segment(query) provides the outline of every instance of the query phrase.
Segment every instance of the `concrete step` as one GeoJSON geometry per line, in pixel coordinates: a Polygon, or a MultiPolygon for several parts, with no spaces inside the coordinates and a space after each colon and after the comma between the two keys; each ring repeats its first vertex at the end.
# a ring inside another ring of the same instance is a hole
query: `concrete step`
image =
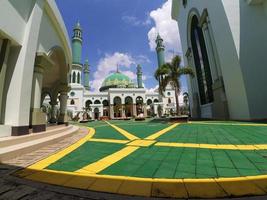
{"type": "Polygon", "coordinates": [[[34,140],[39,139],[46,137],[62,132],[69,130],[73,127],[71,126],[59,126],[57,127],[52,127],[54,128],[49,127],[46,132],[32,133],[27,135],[19,136],[12,136],[0,138],[0,148],[9,146],[23,143],[25,142],[34,140]]]}
{"type": "Polygon", "coordinates": [[[24,154],[29,153],[36,150],[48,145],[53,144],[60,141],[65,138],[71,136],[79,131],[79,127],[74,126],[70,126],[67,128],[60,128],[60,130],[57,129],[57,132],[51,135],[46,135],[46,137],[37,138],[30,140],[25,141],[21,143],[7,146],[2,148],[0,148],[0,162],[3,162],[14,158],[24,154]]]}

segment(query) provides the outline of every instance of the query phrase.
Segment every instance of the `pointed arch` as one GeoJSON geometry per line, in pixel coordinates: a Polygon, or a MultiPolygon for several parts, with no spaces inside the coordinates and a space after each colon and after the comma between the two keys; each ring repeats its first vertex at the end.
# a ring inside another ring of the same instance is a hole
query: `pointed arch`
{"type": "Polygon", "coordinates": [[[80,83],[80,77],[81,79],[80,74],[78,71],[77,76],[77,83],[80,83]]]}
{"type": "Polygon", "coordinates": [[[76,74],[77,73],[73,72],[72,79],[72,83],[76,83],[76,74]]]}

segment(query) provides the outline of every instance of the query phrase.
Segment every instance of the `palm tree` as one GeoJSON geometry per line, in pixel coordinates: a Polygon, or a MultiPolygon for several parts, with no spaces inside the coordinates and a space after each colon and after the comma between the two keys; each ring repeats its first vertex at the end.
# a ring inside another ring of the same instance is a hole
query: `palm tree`
{"type": "Polygon", "coordinates": [[[172,61],[170,63],[166,63],[161,66],[156,70],[154,75],[157,81],[158,79],[159,83],[159,92],[163,97],[167,86],[169,84],[173,87],[175,91],[176,105],[176,111],[177,115],[180,115],[179,100],[179,95],[181,90],[180,77],[183,75],[189,75],[193,77],[195,75],[194,74],[193,70],[189,67],[182,67],[180,66],[181,62],[181,58],[178,55],[173,57],[172,61]]]}

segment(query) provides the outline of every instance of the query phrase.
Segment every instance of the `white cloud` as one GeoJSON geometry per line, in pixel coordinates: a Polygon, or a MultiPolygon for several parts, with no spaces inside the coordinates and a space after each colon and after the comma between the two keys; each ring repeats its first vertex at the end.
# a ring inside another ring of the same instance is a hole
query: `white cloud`
{"type": "Polygon", "coordinates": [[[113,53],[115,54],[109,55],[111,54],[107,54],[103,57],[105,58],[101,58],[98,63],[97,68],[93,75],[93,80],[91,86],[93,90],[94,91],[98,91],[104,79],[112,72],[116,71],[117,67],[118,66],[116,65],[121,66],[129,70],[123,70],[125,71],[119,70],[123,73],[126,74],[131,78],[135,77],[134,76],[134,74],[130,69],[130,68],[135,62],[132,56],[128,54],[117,52],[113,53]]]}
{"type": "MultiPolygon", "coordinates": [[[[111,73],[117,70],[117,66],[119,66],[119,71],[124,74],[126,75],[134,81],[136,80],[136,65],[139,64],[145,63],[149,63],[151,62],[148,57],[147,57],[143,55],[133,56],[127,53],[124,53],[116,52],[112,54],[105,54],[105,56],[99,60],[96,71],[93,74],[93,79],[91,83],[90,84],[93,91],[98,91],[104,79],[111,73]]],[[[145,80],[150,77],[143,75],[143,80],[145,80]]]]}
{"type": "Polygon", "coordinates": [[[157,84],[155,87],[146,89],[146,92],[151,93],[156,92],[156,90],[157,90],[159,86],[157,84]]]}
{"type": "Polygon", "coordinates": [[[163,6],[157,9],[150,12],[150,16],[153,20],[155,24],[155,26],[151,28],[149,32],[148,31],[148,36],[150,48],[153,51],[155,51],[156,43],[155,45],[155,40],[158,33],[159,33],[162,38],[163,38],[166,51],[165,52],[166,61],[170,61],[174,53],[177,54],[181,54],[182,50],[181,45],[179,32],[177,24],[177,22],[171,19],[171,6],[172,2],[173,1],[169,0],[163,4],[163,6]]]}
{"type": "Polygon", "coordinates": [[[124,22],[133,26],[146,26],[151,24],[151,19],[148,14],[145,20],[141,20],[134,16],[130,16],[126,15],[127,16],[122,16],[122,19],[124,22]]]}

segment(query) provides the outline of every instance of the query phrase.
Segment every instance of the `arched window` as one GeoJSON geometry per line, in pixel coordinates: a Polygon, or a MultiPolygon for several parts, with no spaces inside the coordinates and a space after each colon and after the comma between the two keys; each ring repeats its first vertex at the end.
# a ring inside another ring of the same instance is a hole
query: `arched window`
{"type": "Polygon", "coordinates": [[[119,97],[115,97],[113,101],[114,106],[119,105],[121,105],[121,98],[119,97]]]}
{"type": "Polygon", "coordinates": [[[96,100],[95,99],[94,104],[100,104],[102,103],[98,100],[96,100]]]}
{"type": "Polygon", "coordinates": [[[160,101],[158,99],[153,99],[155,100],[152,102],[157,103],[160,101]]]}
{"type": "Polygon", "coordinates": [[[150,99],[147,100],[147,105],[151,105],[152,104],[152,100],[150,99]]]}
{"type": "Polygon", "coordinates": [[[213,98],[212,81],[211,73],[206,46],[202,29],[198,26],[199,22],[197,16],[193,16],[191,24],[191,38],[192,48],[195,65],[198,84],[199,90],[200,100],[202,105],[208,103],[213,102],[213,98]]]}
{"type": "Polygon", "coordinates": [[[133,104],[133,100],[132,97],[128,96],[125,98],[125,104],[128,105],[129,105],[133,104]]]}
{"type": "Polygon", "coordinates": [[[171,101],[171,98],[168,98],[168,102],[170,105],[171,101]]]}
{"type": "Polygon", "coordinates": [[[76,74],[77,73],[73,72],[72,81],[72,83],[76,83],[76,74]]]}
{"type": "Polygon", "coordinates": [[[75,102],[73,98],[70,103],[70,105],[75,105],[75,102]]]}
{"type": "Polygon", "coordinates": [[[88,108],[89,108],[92,103],[92,101],[91,100],[87,100],[85,104],[85,107],[88,108]]]}
{"type": "Polygon", "coordinates": [[[80,73],[78,71],[77,79],[77,83],[80,83],[80,73]]]}
{"type": "Polygon", "coordinates": [[[104,107],[109,106],[109,104],[108,100],[103,100],[103,102],[102,103],[104,107]]]}
{"type": "Polygon", "coordinates": [[[143,98],[139,96],[136,98],[136,104],[143,104],[143,98]]]}

